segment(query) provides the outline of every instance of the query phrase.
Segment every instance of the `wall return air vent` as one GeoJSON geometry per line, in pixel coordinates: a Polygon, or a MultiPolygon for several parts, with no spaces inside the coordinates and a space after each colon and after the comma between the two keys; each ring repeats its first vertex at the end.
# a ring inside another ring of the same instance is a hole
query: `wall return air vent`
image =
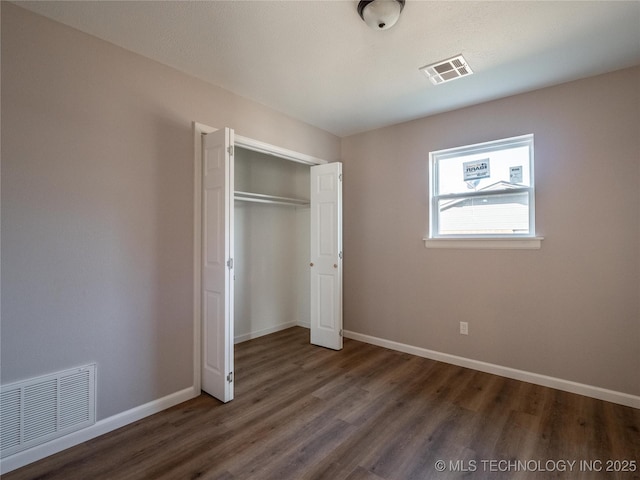
{"type": "Polygon", "coordinates": [[[459,55],[454,57],[425,66],[420,68],[420,69],[429,79],[434,85],[436,85],[460,78],[464,76],[471,75],[473,72],[462,55],[459,55]]]}
{"type": "Polygon", "coordinates": [[[96,367],[94,363],[84,366],[7,385],[0,386],[0,457],[4,458],[31,447],[57,438],[95,423],[95,379],[96,367]]]}

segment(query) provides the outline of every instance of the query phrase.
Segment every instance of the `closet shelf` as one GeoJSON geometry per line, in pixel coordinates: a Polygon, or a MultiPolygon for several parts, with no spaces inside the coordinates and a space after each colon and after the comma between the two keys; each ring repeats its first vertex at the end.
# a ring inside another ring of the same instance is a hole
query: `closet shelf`
{"type": "Polygon", "coordinates": [[[249,192],[235,191],[234,194],[234,199],[240,201],[282,205],[297,206],[310,206],[310,201],[306,199],[283,197],[249,192]]]}

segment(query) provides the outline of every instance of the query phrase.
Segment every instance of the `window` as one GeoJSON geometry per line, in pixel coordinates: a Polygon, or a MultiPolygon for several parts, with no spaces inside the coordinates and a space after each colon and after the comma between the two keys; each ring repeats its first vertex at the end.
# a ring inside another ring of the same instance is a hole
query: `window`
{"type": "Polygon", "coordinates": [[[533,134],[495,141],[438,151],[430,153],[430,239],[476,239],[535,238],[533,154],[533,134]]]}

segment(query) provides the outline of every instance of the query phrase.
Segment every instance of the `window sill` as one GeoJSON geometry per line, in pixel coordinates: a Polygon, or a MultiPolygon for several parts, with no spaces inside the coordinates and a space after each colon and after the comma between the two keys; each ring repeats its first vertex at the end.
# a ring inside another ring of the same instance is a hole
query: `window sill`
{"type": "Polygon", "coordinates": [[[468,249],[540,249],[543,237],[523,237],[519,238],[423,238],[426,248],[468,249]]]}

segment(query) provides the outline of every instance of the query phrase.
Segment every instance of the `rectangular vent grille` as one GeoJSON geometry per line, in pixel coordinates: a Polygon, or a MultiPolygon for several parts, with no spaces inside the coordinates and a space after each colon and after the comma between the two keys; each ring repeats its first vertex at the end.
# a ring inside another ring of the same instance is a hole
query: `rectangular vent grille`
{"type": "Polygon", "coordinates": [[[84,366],[0,387],[0,450],[2,458],[34,446],[62,436],[95,423],[95,364],[84,366]]]}
{"type": "Polygon", "coordinates": [[[435,85],[447,82],[465,76],[471,75],[473,72],[461,54],[459,55],[448,59],[419,68],[429,79],[435,85]]]}

